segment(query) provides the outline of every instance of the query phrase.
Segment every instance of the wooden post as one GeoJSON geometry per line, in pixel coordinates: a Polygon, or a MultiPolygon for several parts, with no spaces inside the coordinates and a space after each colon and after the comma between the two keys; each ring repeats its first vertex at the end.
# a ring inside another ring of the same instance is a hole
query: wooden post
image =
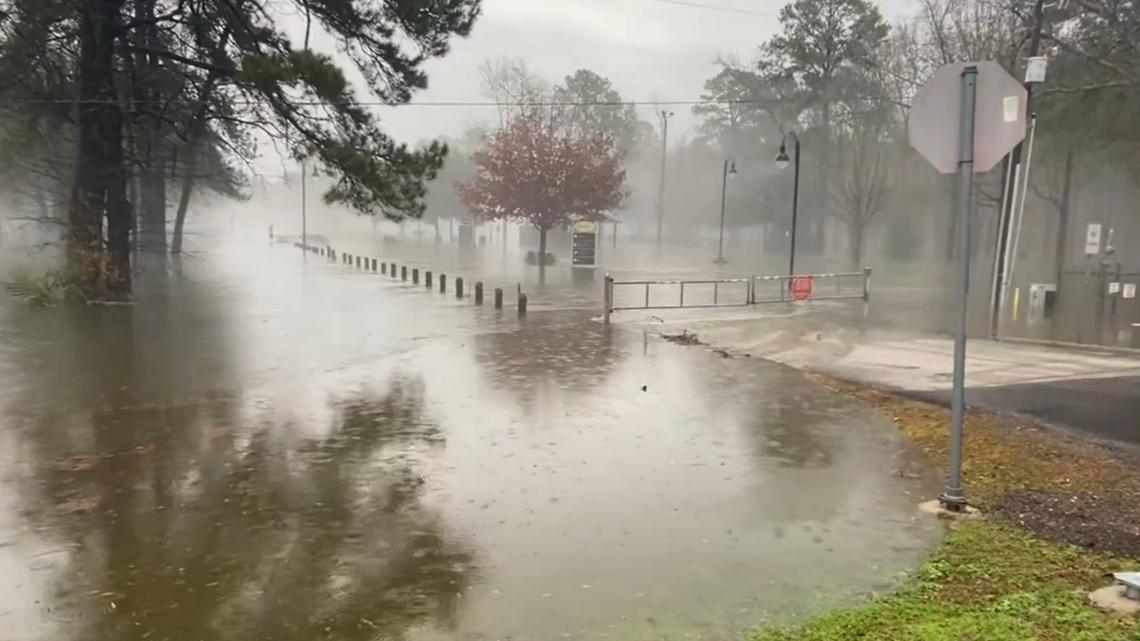
{"type": "Polygon", "coordinates": [[[463,297],[463,286],[464,282],[462,277],[457,277],[455,280],[455,290],[457,298],[462,299],[463,297]]]}
{"type": "Polygon", "coordinates": [[[447,278],[445,274],[440,274],[439,279],[440,289],[440,293],[446,293],[446,278],[447,278]]]}
{"type": "Polygon", "coordinates": [[[484,297],[484,286],[482,282],[476,282],[474,289],[474,301],[476,305],[482,305],[484,297]]]}
{"type": "Polygon", "coordinates": [[[414,285],[419,285],[419,275],[420,273],[418,268],[412,270],[412,281],[414,285]]]}
{"type": "Polygon", "coordinates": [[[496,288],[494,292],[494,305],[495,309],[500,310],[503,308],[503,290],[500,288],[496,288]]]}
{"type": "Polygon", "coordinates": [[[433,284],[433,275],[431,271],[425,271],[425,284],[426,288],[431,289],[433,284]]]}
{"type": "Polygon", "coordinates": [[[406,266],[401,266],[401,280],[403,281],[407,281],[408,274],[406,266]]]}
{"type": "Polygon", "coordinates": [[[527,309],[527,294],[523,293],[520,293],[518,299],[518,312],[520,316],[525,316],[527,309]]]}
{"type": "Polygon", "coordinates": [[[387,263],[385,262],[386,263],[381,263],[381,273],[385,275],[387,274],[387,263]]]}
{"type": "Polygon", "coordinates": [[[374,273],[378,271],[378,260],[374,258],[371,261],[371,271],[374,272],[374,273]]]}

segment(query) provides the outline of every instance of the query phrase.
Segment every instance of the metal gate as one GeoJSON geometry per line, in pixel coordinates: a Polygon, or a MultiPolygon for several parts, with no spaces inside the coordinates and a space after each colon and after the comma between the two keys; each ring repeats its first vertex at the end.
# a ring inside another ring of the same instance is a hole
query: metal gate
{"type": "Polygon", "coordinates": [[[607,273],[604,283],[604,319],[607,324],[613,312],[627,310],[738,307],[760,304],[793,302],[800,298],[793,295],[793,283],[807,280],[810,293],[804,300],[870,300],[871,267],[859,272],[769,276],[754,276],[727,279],[617,280],[607,273]]]}

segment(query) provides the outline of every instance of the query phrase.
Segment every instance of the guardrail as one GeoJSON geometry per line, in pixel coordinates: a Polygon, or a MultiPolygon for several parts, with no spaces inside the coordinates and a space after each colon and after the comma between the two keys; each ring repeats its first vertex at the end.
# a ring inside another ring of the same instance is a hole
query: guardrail
{"type": "Polygon", "coordinates": [[[871,267],[866,267],[861,272],[766,276],[755,275],[742,278],[716,279],[634,280],[620,281],[606,274],[604,288],[604,322],[609,323],[611,314],[617,311],[632,310],[731,307],[742,307],[750,305],[804,301],[849,300],[870,301],[871,267]],[[628,297],[618,300],[618,288],[632,288],[643,287],[643,295],[638,295],[636,302],[628,297]],[[674,288],[663,292],[661,288],[669,286],[674,288]]]}

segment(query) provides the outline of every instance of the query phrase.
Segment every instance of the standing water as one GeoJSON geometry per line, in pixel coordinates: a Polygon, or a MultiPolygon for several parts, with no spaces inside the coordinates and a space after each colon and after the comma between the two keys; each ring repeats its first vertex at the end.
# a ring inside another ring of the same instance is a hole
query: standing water
{"type": "Polygon", "coordinates": [[[890,586],[894,575],[916,563],[939,528],[915,517],[915,505],[931,485],[898,472],[916,465],[889,425],[848,398],[815,387],[798,372],[756,359],[727,359],[599,324],[589,309],[552,305],[523,319],[401,282],[279,248],[250,255],[223,254],[144,276],[140,303],[127,307],[39,310],[0,306],[0,620],[4,640],[383,639],[739,638],[744,630],[832,606],[890,586]]]}

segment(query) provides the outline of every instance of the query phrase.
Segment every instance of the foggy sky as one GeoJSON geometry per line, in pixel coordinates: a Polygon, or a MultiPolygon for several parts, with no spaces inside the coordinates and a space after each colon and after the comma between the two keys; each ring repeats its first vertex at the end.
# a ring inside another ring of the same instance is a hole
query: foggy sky
{"type": "MultiPolygon", "coordinates": [[[[746,62],[755,59],[758,46],[778,29],[777,16],[784,0],[691,0],[698,3],[764,14],[756,15],[674,4],[657,0],[484,0],[482,13],[468,39],[454,39],[449,55],[425,64],[429,87],[415,96],[414,102],[448,102],[483,101],[477,69],[487,58],[520,57],[547,81],[558,82],[579,68],[588,68],[610,79],[626,101],[698,100],[705,81],[719,70],[715,62],[718,56],[732,56],[746,62]]],[[[441,136],[458,136],[473,125],[492,122],[496,110],[488,107],[452,107],[404,106],[379,110],[385,130],[399,140],[413,143],[441,136]]],[[[671,125],[671,142],[676,142],[696,125],[689,106],[670,107],[677,114],[671,125]]],[[[878,4],[888,22],[911,10],[912,0],[889,0],[878,4]]],[[[656,123],[652,106],[638,107],[641,118],[656,123]]]]}

